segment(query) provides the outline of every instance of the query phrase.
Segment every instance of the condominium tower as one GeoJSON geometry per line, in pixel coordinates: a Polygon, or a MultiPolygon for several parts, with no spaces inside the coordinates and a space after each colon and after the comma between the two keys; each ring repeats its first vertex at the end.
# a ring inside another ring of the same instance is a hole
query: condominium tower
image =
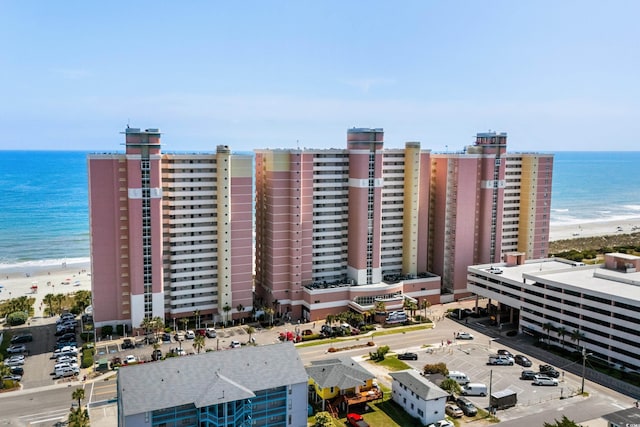
{"type": "Polygon", "coordinates": [[[158,317],[169,322],[196,314],[203,322],[225,320],[252,307],[253,238],[252,233],[252,155],[233,155],[228,146],[218,146],[215,153],[201,154],[167,154],[161,152],[161,134],[158,129],[142,130],[128,127],[125,131],[125,153],[88,155],[92,288],[95,326],[122,324],[137,329],[144,320],[158,317]]]}
{"type": "Polygon", "coordinates": [[[506,153],[506,133],[478,133],[475,143],[458,153],[435,154],[421,148],[418,142],[408,142],[403,149],[384,149],[384,130],[355,128],[347,132],[347,149],[312,150],[308,149],[256,150],[256,293],[259,304],[270,306],[287,317],[314,320],[348,309],[364,313],[383,302],[387,311],[401,308],[407,299],[421,306],[450,301],[468,295],[466,274],[469,264],[501,262],[504,253],[520,250],[532,258],[547,256],[553,156],[537,154],[506,153]]]}

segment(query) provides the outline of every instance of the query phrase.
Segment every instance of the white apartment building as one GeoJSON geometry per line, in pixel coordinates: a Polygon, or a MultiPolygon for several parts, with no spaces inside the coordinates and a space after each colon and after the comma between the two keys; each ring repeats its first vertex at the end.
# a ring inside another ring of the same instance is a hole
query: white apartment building
{"type": "Polygon", "coordinates": [[[421,375],[418,371],[412,369],[389,373],[393,380],[392,385],[392,399],[405,410],[408,414],[419,419],[423,425],[428,425],[437,421],[445,418],[445,409],[448,393],[421,375]]]}

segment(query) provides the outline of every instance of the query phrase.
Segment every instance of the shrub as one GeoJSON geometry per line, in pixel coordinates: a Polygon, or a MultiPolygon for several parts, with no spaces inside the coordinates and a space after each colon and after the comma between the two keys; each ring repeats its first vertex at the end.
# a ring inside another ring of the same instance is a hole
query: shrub
{"type": "Polygon", "coordinates": [[[375,346],[375,343],[373,341],[369,341],[368,343],[367,341],[367,346],[375,346]]]}
{"type": "Polygon", "coordinates": [[[441,374],[446,376],[449,372],[447,367],[445,363],[441,362],[440,363],[432,364],[428,364],[424,365],[423,369],[425,373],[430,374],[441,373],[441,374]]]}
{"type": "Polygon", "coordinates": [[[113,326],[109,325],[108,325],[101,327],[101,337],[105,338],[106,337],[113,334],[113,326]]]}
{"type": "Polygon", "coordinates": [[[328,350],[328,352],[332,353],[337,351],[338,350],[334,347],[330,347],[328,350]]]}
{"type": "Polygon", "coordinates": [[[385,359],[385,355],[389,352],[389,346],[380,346],[375,352],[371,352],[369,353],[370,357],[370,359],[377,362],[382,361],[385,359]]]}
{"type": "Polygon", "coordinates": [[[116,327],[116,333],[120,336],[124,336],[124,325],[120,324],[119,323],[116,327]]]}
{"type": "Polygon", "coordinates": [[[22,324],[26,323],[28,317],[26,313],[21,311],[17,312],[14,312],[9,314],[6,318],[7,323],[11,326],[21,325],[22,324]]]}

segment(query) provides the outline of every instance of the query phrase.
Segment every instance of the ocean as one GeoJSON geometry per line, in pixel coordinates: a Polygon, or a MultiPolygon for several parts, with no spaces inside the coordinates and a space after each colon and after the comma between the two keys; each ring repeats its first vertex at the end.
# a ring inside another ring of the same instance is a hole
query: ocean
{"type": "MultiPolygon", "coordinates": [[[[55,264],[89,259],[88,193],[86,152],[74,151],[0,151],[0,187],[3,191],[0,200],[0,267],[11,267],[17,264],[55,264]]],[[[640,152],[556,152],[554,163],[551,220],[551,225],[568,225],[611,220],[622,221],[627,218],[640,217],[640,174],[637,169],[640,162],[640,152]]]]}

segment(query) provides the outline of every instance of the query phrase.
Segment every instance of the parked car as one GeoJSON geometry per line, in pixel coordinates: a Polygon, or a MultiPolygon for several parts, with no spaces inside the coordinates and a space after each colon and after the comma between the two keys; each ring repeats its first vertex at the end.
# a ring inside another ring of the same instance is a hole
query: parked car
{"type": "Polygon", "coordinates": [[[127,349],[131,349],[135,348],[135,344],[133,340],[129,338],[125,338],[122,343],[121,348],[123,350],[127,349]]]}
{"type": "Polygon", "coordinates": [[[437,422],[428,425],[427,427],[454,427],[454,424],[451,422],[447,420],[443,419],[444,420],[435,421],[437,422]]]}
{"type": "Polygon", "coordinates": [[[499,355],[493,355],[489,356],[488,364],[491,365],[513,365],[514,363],[514,359],[505,355],[501,355],[497,354],[499,355]]]}
{"type": "Polygon", "coordinates": [[[232,341],[231,342],[230,347],[233,348],[237,348],[241,347],[241,345],[239,341],[235,340],[234,340],[232,341]]]}
{"type": "Polygon", "coordinates": [[[217,337],[217,333],[215,329],[213,328],[206,328],[206,332],[205,333],[206,337],[211,338],[215,338],[217,337]]]}
{"type": "Polygon", "coordinates": [[[474,339],[473,335],[467,332],[461,332],[456,335],[456,339],[465,340],[472,340],[474,339]]]}
{"type": "Polygon", "coordinates": [[[512,358],[514,358],[514,355],[510,352],[508,350],[502,349],[497,350],[497,352],[498,355],[503,355],[512,358]]]}
{"type": "Polygon", "coordinates": [[[529,370],[525,370],[521,372],[520,379],[525,380],[533,380],[538,373],[537,373],[534,371],[529,370]]]}
{"type": "Polygon", "coordinates": [[[136,363],[137,362],[137,358],[133,355],[127,355],[125,358],[124,362],[125,364],[129,364],[136,363]]]}
{"type": "Polygon", "coordinates": [[[25,345],[23,344],[14,344],[16,345],[12,345],[6,349],[7,353],[12,354],[19,354],[24,352],[27,350],[25,345]]]}
{"type": "Polygon", "coordinates": [[[524,367],[531,367],[532,365],[532,363],[526,356],[522,355],[516,355],[514,358],[515,363],[524,367]]]}
{"type": "Polygon", "coordinates": [[[33,341],[33,336],[30,334],[21,334],[19,335],[13,336],[10,341],[11,344],[16,344],[29,342],[33,341]]]}
{"type": "Polygon", "coordinates": [[[55,336],[59,337],[67,334],[74,333],[75,335],[75,328],[71,327],[67,328],[60,328],[56,331],[55,336]]]}
{"type": "Polygon", "coordinates": [[[20,366],[24,365],[24,359],[15,359],[9,358],[4,361],[4,365],[7,366],[11,367],[20,366]]]}
{"type": "Polygon", "coordinates": [[[539,375],[536,375],[533,381],[533,385],[544,386],[558,386],[558,380],[555,378],[548,377],[539,375]]]}
{"type": "Polygon", "coordinates": [[[2,379],[3,381],[8,380],[19,382],[21,381],[22,377],[22,376],[14,374],[10,374],[2,377],[2,379]]]}
{"type": "Polygon", "coordinates": [[[24,374],[24,370],[22,366],[14,366],[10,367],[10,373],[13,374],[23,376],[24,374]]]}
{"type": "Polygon", "coordinates": [[[64,362],[73,363],[77,363],[77,357],[69,355],[61,355],[56,359],[56,363],[66,363],[64,362]]]}
{"type": "Polygon", "coordinates": [[[400,360],[418,360],[418,356],[416,353],[406,352],[405,353],[399,354],[398,354],[397,358],[400,360]]]}
{"type": "Polygon", "coordinates": [[[560,374],[555,368],[550,365],[539,365],[539,369],[540,373],[548,377],[557,378],[561,375],[560,374]]]}
{"type": "Polygon", "coordinates": [[[456,399],[456,405],[463,411],[464,415],[472,417],[477,415],[477,409],[473,403],[470,400],[466,398],[461,396],[456,399]]]}
{"type": "Polygon", "coordinates": [[[162,357],[162,351],[159,349],[157,349],[152,352],[152,357],[151,355],[152,360],[156,361],[161,359],[162,357]]]}
{"type": "Polygon", "coordinates": [[[78,363],[74,362],[63,362],[61,363],[56,363],[54,366],[54,371],[59,370],[64,368],[68,368],[79,369],[79,367],[78,363]]]}
{"type": "Polygon", "coordinates": [[[188,340],[195,339],[195,332],[192,330],[187,330],[185,333],[185,339],[190,339],[188,340]]]}
{"type": "Polygon", "coordinates": [[[447,404],[445,407],[445,413],[450,416],[455,418],[459,418],[463,416],[464,415],[463,411],[456,405],[454,404],[447,404]]]}
{"type": "Polygon", "coordinates": [[[164,332],[161,338],[163,342],[171,342],[171,337],[170,333],[164,332]]]}
{"type": "Polygon", "coordinates": [[[354,413],[349,413],[347,416],[347,420],[350,426],[355,427],[369,427],[369,425],[363,418],[360,414],[354,413]]]}

